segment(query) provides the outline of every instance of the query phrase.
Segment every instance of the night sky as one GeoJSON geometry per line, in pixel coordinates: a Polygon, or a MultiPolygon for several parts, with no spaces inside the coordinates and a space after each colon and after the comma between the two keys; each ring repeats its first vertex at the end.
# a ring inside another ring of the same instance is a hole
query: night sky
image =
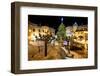
{"type": "Polygon", "coordinates": [[[82,24],[87,25],[88,23],[88,18],[86,17],[72,17],[68,16],[70,17],[66,16],[50,16],[36,15],[28,15],[28,21],[29,21],[36,24],[41,24],[43,26],[44,25],[48,25],[50,27],[54,27],[52,28],[57,29],[60,24],[61,24],[61,20],[63,17],[63,24],[66,26],[72,26],[76,21],[79,26],[82,24]]]}

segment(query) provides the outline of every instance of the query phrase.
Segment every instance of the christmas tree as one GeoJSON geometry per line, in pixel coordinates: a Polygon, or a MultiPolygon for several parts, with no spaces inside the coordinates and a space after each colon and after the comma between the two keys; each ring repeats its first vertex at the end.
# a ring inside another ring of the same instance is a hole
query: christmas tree
{"type": "Polygon", "coordinates": [[[66,39],[66,28],[64,24],[62,23],[61,23],[58,28],[57,35],[58,40],[62,40],[66,39]]]}

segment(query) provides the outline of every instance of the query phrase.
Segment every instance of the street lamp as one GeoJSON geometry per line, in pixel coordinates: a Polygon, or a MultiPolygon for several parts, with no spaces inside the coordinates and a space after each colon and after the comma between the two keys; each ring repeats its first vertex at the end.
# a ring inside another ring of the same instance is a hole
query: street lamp
{"type": "Polygon", "coordinates": [[[45,30],[44,32],[45,34],[43,37],[43,39],[45,43],[45,56],[47,56],[47,44],[49,40],[52,35],[48,33],[50,32],[45,30]]]}
{"type": "Polygon", "coordinates": [[[71,57],[72,57],[72,54],[70,52],[71,40],[72,34],[73,34],[71,30],[73,29],[71,27],[67,27],[66,30],[66,34],[68,41],[68,56],[71,57]]]}
{"type": "Polygon", "coordinates": [[[49,30],[45,28],[41,31],[43,31],[43,33],[39,32],[39,36],[40,40],[43,40],[44,42],[45,48],[44,52],[45,51],[44,55],[47,56],[47,44],[50,38],[51,36],[52,38],[52,36],[49,30]]]}

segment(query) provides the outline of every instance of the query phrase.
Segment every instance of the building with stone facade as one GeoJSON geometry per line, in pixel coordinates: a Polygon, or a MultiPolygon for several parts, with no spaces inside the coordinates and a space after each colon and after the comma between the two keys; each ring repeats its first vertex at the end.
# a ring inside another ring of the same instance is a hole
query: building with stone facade
{"type": "Polygon", "coordinates": [[[37,37],[39,40],[40,36],[43,36],[48,35],[55,36],[55,29],[52,28],[45,25],[43,26],[37,24],[31,23],[29,23],[28,26],[28,39],[31,40],[36,41],[37,37]]]}

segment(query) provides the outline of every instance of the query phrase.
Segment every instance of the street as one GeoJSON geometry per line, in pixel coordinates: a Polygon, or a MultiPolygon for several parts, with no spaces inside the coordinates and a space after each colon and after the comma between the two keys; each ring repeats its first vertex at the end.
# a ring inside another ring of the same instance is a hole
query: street
{"type": "Polygon", "coordinates": [[[42,42],[41,46],[37,45],[28,44],[28,60],[45,60],[58,59],[64,59],[68,58],[77,59],[87,58],[88,56],[87,52],[86,51],[88,50],[83,49],[85,50],[70,50],[70,54],[68,53],[68,49],[66,49],[63,47],[65,49],[62,49],[62,47],[58,45],[55,46],[50,44],[47,45],[47,56],[45,56],[45,51],[44,50],[45,48],[43,42],[42,42]],[[73,56],[68,56],[71,55],[73,56]]]}

